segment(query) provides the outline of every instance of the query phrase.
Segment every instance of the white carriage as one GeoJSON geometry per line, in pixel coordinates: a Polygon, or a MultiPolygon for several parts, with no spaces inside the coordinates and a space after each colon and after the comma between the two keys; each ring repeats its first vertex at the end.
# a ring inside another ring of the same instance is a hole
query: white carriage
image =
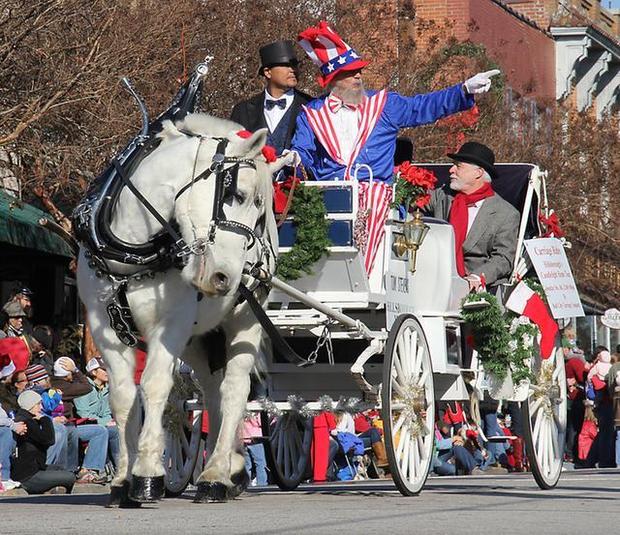
{"type": "MultiPolygon", "coordinates": [[[[385,237],[370,276],[365,273],[362,255],[353,242],[353,229],[357,213],[358,185],[354,182],[308,182],[305,186],[322,188],[330,222],[331,253],[313,266],[313,275],[292,282],[293,288],[274,279],[269,301],[268,316],[299,354],[308,354],[329,329],[330,364],[324,354],[315,365],[301,368],[283,360],[276,352],[269,356],[267,395],[284,411],[290,408],[286,397],[292,393],[306,400],[317,400],[322,396],[356,396],[373,403],[382,411],[386,447],[394,482],[403,495],[419,493],[430,470],[434,444],[435,400],[469,400],[464,376],[474,377],[474,387],[484,390],[484,372],[475,354],[467,359],[462,333],[461,302],[468,292],[468,285],[456,272],[453,228],[442,220],[424,219],[429,230],[418,252],[415,273],[410,272],[408,255],[397,256],[392,245],[403,235],[403,224],[394,210],[386,224],[385,237]]],[[[526,449],[534,477],[541,488],[555,487],[561,473],[566,419],[566,402],[563,357],[558,349],[549,361],[533,360],[534,379],[522,403],[526,449]]],[[[538,216],[541,187],[544,195],[544,175],[537,166],[528,164],[498,164],[499,178],[494,184],[522,214],[512,281],[529,269],[522,241],[539,235],[538,216]]],[[[310,449],[311,425],[300,414],[285,413],[270,430],[267,442],[272,472],[281,488],[292,489],[304,478],[310,449]]],[[[288,221],[281,229],[281,253],[292,243],[293,227],[288,221]]],[[[440,179],[447,176],[448,165],[421,165],[432,169],[440,179]]],[[[308,404],[308,408],[319,408],[318,400],[308,404]]]]}

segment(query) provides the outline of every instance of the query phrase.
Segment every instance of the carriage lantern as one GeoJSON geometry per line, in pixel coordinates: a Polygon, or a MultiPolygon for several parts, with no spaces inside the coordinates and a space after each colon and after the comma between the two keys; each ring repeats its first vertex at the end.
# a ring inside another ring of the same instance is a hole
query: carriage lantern
{"type": "Polygon", "coordinates": [[[429,231],[430,227],[424,223],[420,210],[416,210],[413,219],[405,222],[403,225],[403,234],[396,237],[393,247],[393,251],[397,256],[402,257],[408,252],[409,254],[409,270],[414,274],[416,267],[416,261],[417,251],[422,244],[426,235],[429,231]]]}

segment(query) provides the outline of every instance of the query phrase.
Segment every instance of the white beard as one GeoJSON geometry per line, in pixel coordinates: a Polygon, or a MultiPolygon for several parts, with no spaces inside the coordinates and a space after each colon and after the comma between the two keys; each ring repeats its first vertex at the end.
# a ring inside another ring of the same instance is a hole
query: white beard
{"type": "Polygon", "coordinates": [[[339,98],[346,104],[352,105],[356,106],[361,104],[363,99],[365,95],[365,90],[363,84],[357,89],[343,89],[336,87],[332,88],[332,93],[339,98]]]}

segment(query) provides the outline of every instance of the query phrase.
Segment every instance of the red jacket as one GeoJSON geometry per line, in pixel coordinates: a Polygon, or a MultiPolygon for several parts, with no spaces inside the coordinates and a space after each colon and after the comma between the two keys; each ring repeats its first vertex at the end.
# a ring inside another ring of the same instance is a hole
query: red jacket
{"type": "Polygon", "coordinates": [[[578,458],[582,460],[586,460],[593,443],[598,434],[598,429],[596,423],[592,421],[585,420],[578,438],[578,458]]]}

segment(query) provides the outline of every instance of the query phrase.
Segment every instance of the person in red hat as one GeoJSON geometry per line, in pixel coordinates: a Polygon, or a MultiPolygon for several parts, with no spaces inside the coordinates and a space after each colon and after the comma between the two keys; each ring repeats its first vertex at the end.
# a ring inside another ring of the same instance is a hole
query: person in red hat
{"type": "Polygon", "coordinates": [[[436,92],[412,96],[405,96],[385,90],[367,92],[363,83],[363,69],[369,64],[339,36],[324,20],[317,25],[304,30],[298,37],[299,44],[320,70],[317,80],[327,93],[305,105],[297,120],[297,129],[292,145],[305,169],[317,180],[360,180],[360,206],[373,206],[372,211],[367,223],[368,242],[366,246],[365,267],[368,274],[372,271],[376,254],[383,239],[385,219],[391,203],[394,160],[397,136],[400,129],[432,123],[441,118],[471,108],[475,103],[473,94],[489,91],[492,77],[500,72],[496,70],[480,73],[464,82],[436,92]]]}
{"type": "Polygon", "coordinates": [[[297,131],[293,140],[292,149],[297,151],[305,168],[318,180],[368,179],[372,173],[373,180],[392,183],[393,161],[399,129],[431,123],[445,116],[471,108],[474,104],[473,94],[486,92],[491,87],[491,77],[500,72],[496,70],[480,73],[465,82],[443,90],[421,95],[404,96],[394,92],[365,90],[362,71],[369,63],[347,44],[324,20],[317,25],[304,30],[298,37],[299,44],[320,70],[317,81],[328,92],[306,105],[297,122],[297,131]]]}

